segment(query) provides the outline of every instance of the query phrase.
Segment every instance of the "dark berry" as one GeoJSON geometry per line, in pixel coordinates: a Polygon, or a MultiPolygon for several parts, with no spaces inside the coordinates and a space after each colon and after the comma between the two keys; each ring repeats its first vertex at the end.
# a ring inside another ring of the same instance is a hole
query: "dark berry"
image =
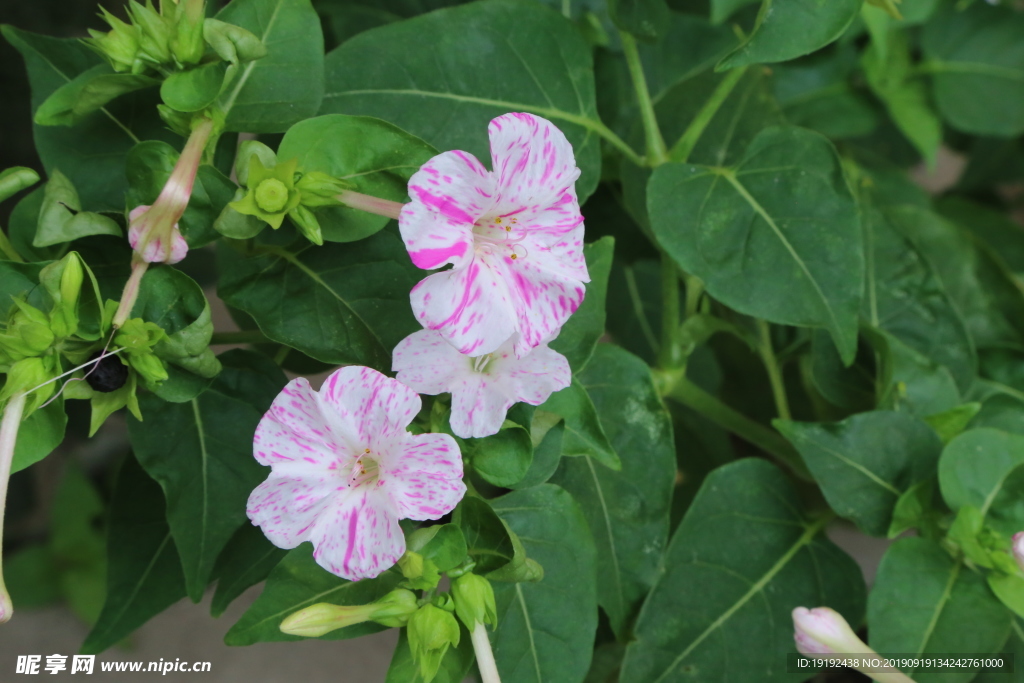
{"type": "MultiPolygon", "coordinates": [[[[105,393],[111,392],[120,388],[126,383],[128,376],[128,369],[116,355],[107,355],[87,371],[86,378],[89,384],[94,390],[105,393]]],[[[102,353],[98,352],[89,358],[91,362],[100,357],[102,353]]]]}

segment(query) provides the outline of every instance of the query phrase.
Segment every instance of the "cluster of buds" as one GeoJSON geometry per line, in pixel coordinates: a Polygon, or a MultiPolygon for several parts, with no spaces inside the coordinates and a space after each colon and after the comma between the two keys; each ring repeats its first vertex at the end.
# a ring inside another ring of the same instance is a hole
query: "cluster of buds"
{"type": "Polygon", "coordinates": [[[124,22],[103,8],[101,16],[112,29],[106,32],[91,30],[87,44],[106,58],[115,71],[141,74],[152,68],[159,69],[166,66],[182,68],[198,64],[205,51],[204,32],[205,0],[160,0],[158,10],[147,0],[146,4],[131,0],[128,5],[128,22],[124,22]]]}
{"type": "Polygon", "coordinates": [[[316,171],[297,173],[297,160],[278,162],[276,154],[262,143],[250,141],[243,146],[236,163],[236,174],[242,187],[228,207],[241,215],[254,216],[274,228],[279,229],[286,215],[312,243],[322,245],[323,239],[320,225],[312,209],[330,206],[341,206],[338,196],[349,187],[348,183],[324,173],[316,171]]]}

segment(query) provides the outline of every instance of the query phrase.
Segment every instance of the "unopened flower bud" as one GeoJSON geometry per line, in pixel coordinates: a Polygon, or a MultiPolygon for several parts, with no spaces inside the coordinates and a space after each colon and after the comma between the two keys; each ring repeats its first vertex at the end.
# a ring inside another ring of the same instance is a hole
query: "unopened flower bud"
{"type": "Polygon", "coordinates": [[[1024,572],[1024,531],[1015,533],[1012,539],[1012,554],[1019,568],[1024,572]]]}
{"type": "Polygon", "coordinates": [[[195,178],[207,142],[213,131],[213,120],[201,119],[194,128],[167,182],[153,205],[136,207],[129,213],[129,243],[142,259],[150,263],[177,263],[187,255],[188,246],[180,232],[178,223],[189,203],[195,178]]]}
{"type": "Polygon", "coordinates": [[[205,47],[203,36],[203,28],[205,13],[205,0],[179,0],[173,36],[170,41],[171,49],[175,59],[181,65],[195,65],[201,60],[205,47]]]}
{"type": "Polygon", "coordinates": [[[135,25],[138,29],[139,47],[143,57],[148,61],[158,65],[170,62],[172,57],[170,49],[171,27],[166,19],[149,4],[144,5],[136,1],[132,0],[129,11],[135,25]]]}
{"type": "Polygon", "coordinates": [[[256,35],[238,26],[215,19],[208,19],[204,20],[203,29],[204,39],[221,59],[236,65],[240,63],[254,60],[264,57],[267,53],[265,45],[256,35]]]}
{"type": "Polygon", "coordinates": [[[63,259],[64,268],[61,274],[60,285],[59,290],[62,302],[72,306],[77,305],[84,279],[84,271],[81,259],[77,253],[71,253],[63,259]]]}
{"type": "Polygon", "coordinates": [[[313,212],[306,207],[300,204],[291,210],[288,214],[292,221],[309,241],[319,246],[323,244],[323,238],[320,224],[313,212]]]}
{"type": "Polygon", "coordinates": [[[846,621],[838,612],[827,607],[820,607],[812,609],[797,607],[792,613],[795,629],[794,637],[798,651],[805,655],[868,652],[867,646],[857,636],[846,621]]]}
{"type": "Polygon", "coordinates": [[[22,394],[41,387],[29,395],[24,411],[26,417],[52,395],[55,387],[54,383],[39,387],[58,374],[50,366],[46,359],[35,357],[21,359],[13,364],[8,371],[6,381],[0,393],[0,400],[8,400],[17,394],[22,394]]]}
{"type": "Polygon", "coordinates": [[[456,613],[469,630],[473,629],[476,623],[495,626],[497,622],[496,603],[493,588],[487,579],[479,575],[471,573],[466,573],[451,582],[451,593],[454,598],[456,613]]]}
{"type": "Polygon", "coordinates": [[[138,57],[139,47],[139,31],[136,26],[122,21],[101,6],[102,17],[111,28],[109,32],[105,32],[89,29],[90,39],[85,40],[86,44],[108,60],[114,70],[120,72],[141,73],[145,66],[138,57]]]}
{"type": "Polygon", "coordinates": [[[325,603],[319,603],[289,615],[280,625],[280,630],[284,633],[306,637],[318,637],[335,630],[373,620],[386,626],[395,627],[405,625],[410,615],[416,612],[418,608],[416,596],[410,590],[396,589],[377,602],[365,605],[341,606],[325,603]]]}
{"type": "Polygon", "coordinates": [[[339,206],[343,204],[336,198],[340,193],[353,188],[351,184],[322,172],[312,171],[303,174],[296,183],[296,187],[301,193],[302,197],[301,202],[303,206],[314,208],[326,206],[339,206]]]}
{"type": "Polygon", "coordinates": [[[459,645],[461,634],[456,618],[450,613],[431,604],[426,604],[409,618],[407,630],[410,650],[419,667],[420,674],[425,681],[430,681],[434,678],[449,647],[459,645]]]}

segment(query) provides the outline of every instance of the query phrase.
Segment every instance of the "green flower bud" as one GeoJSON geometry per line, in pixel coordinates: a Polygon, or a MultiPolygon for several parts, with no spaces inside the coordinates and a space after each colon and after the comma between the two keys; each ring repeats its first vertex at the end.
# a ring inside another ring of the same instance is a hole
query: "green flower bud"
{"type": "Polygon", "coordinates": [[[497,625],[496,605],[493,589],[489,581],[480,575],[470,573],[466,573],[451,582],[451,592],[455,602],[455,609],[460,619],[471,632],[478,623],[493,626],[497,625]]]}
{"type": "Polygon", "coordinates": [[[155,355],[151,353],[146,354],[142,353],[134,353],[128,355],[128,361],[130,365],[144,380],[150,384],[157,384],[168,379],[169,375],[163,362],[155,355]]]}
{"type": "Polygon", "coordinates": [[[89,29],[90,38],[83,41],[91,48],[107,59],[115,71],[122,72],[141,73],[145,68],[139,59],[139,31],[137,27],[122,21],[101,6],[101,16],[112,29],[106,32],[89,29]]]}
{"type": "Polygon", "coordinates": [[[440,580],[440,574],[435,564],[430,560],[415,552],[408,551],[398,560],[398,565],[409,584],[411,588],[419,590],[429,590],[435,588],[440,580]]]}
{"type": "Polygon", "coordinates": [[[364,605],[341,606],[325,603],[319,603],[291,614],[282,621],[279,629],[284,633],[307,637],[318,637],[335,630],[373,620],[386,626],[403,626],[418,608],[416,596],[408,590],[396,589],[375,603],[364,605]]]}
{"type": "Polygon", "coordinates": [[[55,335],[51,329],[49,317],[20,298],[14,300],[15,305],[9,316],[6,333],[0,334],[0,359],[7,363],[16,362],[24,358],[41,355],[51,347],[55,340],[55,335]]]}
{"type": "Polygon", "coordinates": [[[457,621],[452,614],[431,604],[426,604],[409,618],[407,629],[408,639],[413,658],[419,667],[420,674],[426,683],[430,683],[436,675],[442,661],[449,647],[459,645],[461,634],[457,621]]]}
{"type": "Polygon", "coordinates": [[[303,174],[296,183],[296,187],[302,194],[301,202],[303,206],[314,208],[326,206],[339,206],[343,204],[336,198],[342,191],[353,189],[352,184],[318,171],[311,171],[303,174]]]}
{"type": "Polygon", "coordinates": [[[323,244],[323,240],[321,228],[319,222],[313,212],[304,206],[298,205],[288,213],[289,216],[305,237],[318,246],[323,244]]]}
{"type": "Polygon", "coordinates": [[[294,177],[297,160],[293,160],[267,167],[256,153],[249,157],[249,169],[247,179],[248,193],[240,200],[229,203],[238,213],[256,216],[269,224],[275,229],[279,228],[286,214],[299,205],[301,197],[299,192],[295,187],[294,177]]]}
{"type": "Polygon", "coordinates": [[[174,33],[170,41],[171,50],[178,64],[187,66],[199,63],[205,50],[205,43],[203,37],[203,29],[205,13],[205,0],[179,0],[176,13],[174,33]]]}
{"type": "Polygon", "coordinates": [[[64,265],[64,269],[61,275],[59,292],[63,302],[72,306],[77,305],[84,279],[84,271],[81,260],[77,253],[70,253],[63,259],[64,265]]]}
{"type": "Polygon", "coordinates": [[[203,35],[205,40],[220,58],[235,65],[264,57],[267,53],[266,48],[259,37],[241,27],[218,20],[208,18],[203,21],[203,35]]]}
{"type": "MultiPolygon", "coordinates": [[[[12,365],[7,374],[7,378],[0,395],[0,400],[6,401],[16,394],[26,392],[35,388],[59,374],[51,368],[51,362],[39,357],[21,359],[12,365]]],[[[52,396],[56,383],[51,383],[31,393],[28,397],[24,413],[25,417],[52,396]]]]}
{"type": "Polygon", "coordinates": [[[139,33],[139,48],[142,58],[157,65],[171,62],[170,40],[172,29],[166,18],[156,11],[150,3],[143,5],[135,0],[131,0],[129,7],[129,12],[139,33]]]}
{"type": "Polygon", "coordinates": [[[144,321],[140,318],[134,318],[126,321],[120,326],[113,340],[114,347],[125,348],[129,354],[136,352],[148,352],[160,341],[166,337],[164,330],[154,323],[144,321]]]}

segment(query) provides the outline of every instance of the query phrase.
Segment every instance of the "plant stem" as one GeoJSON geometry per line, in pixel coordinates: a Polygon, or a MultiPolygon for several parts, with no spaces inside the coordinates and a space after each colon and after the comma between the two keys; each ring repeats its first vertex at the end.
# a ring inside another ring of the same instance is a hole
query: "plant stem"
{"type": "Polygon", "coordinates": [[[118,329],[130,316],[138,295],[142,278],[148,268],[149,263],[141,259],[137,253],[132,258],[132,271],[129,279],[125,285],[119,305],[112,322],[113,326],[118,329]]]}
{"type": "Polygon", "coordinates": [[[807,478],[809,474],[800,456],[790,444],[778,433],[752,420],[703,390],[684,377],[679,377],[672,388],[667,392],[667,396],[690,408],[718,425],[770,454],[787,465],[799,476],[807,478]]]}
{"type": "Polygon", "coordinates": [[[627,65],[635,91],[645,135],[647,160],[650,166],[655,167],[665,163],[668,159],[667,149],[656,119],[635,39],[631,34],[620,31],[620,36],[627,65]]]}
{"type": "Polygon", "coordinates": [[[210,345],[237,344],[250,344],[265,343],[269,341],[263,333],[259,330],[243,330],[239,331],[214,332],[211,338],[210,345]]]}
{"type": "Polygon", "coordinates": [[[770,325],[765,321],[758,318],[757,322],[759,333],[759,351],[766,369],[772,389],[778,416],[785,420],[791,420],[792,416],[790,411],[783,377],[774,352],[771,340],[770,325]]]}
{"type": "Polygon", "coordinates": [[[24,258],[19,254],[6,234],[0,228],[0,250],[7,256],[9,260],[21,263],[25,262],[24,258]]]}
{"type": "MultiPolygon", "coordinates": [[[[2,547],[3,526],[7,492],[17,438],[26,401],[26,393],[20,393],[11,397],[6,406],[0,426],[0,547],[2,547]]],[[[4,623],[10,619],[13,613],[13,606],[8,592],[4,584],[2,572],[2,556],[0,556],[0,623],[4,623]]]]}
{"type": "Polygon", "coordinates": [[[747,67],[740,67],[730,71],[718,85],[679,139],[668,153],[668,158],[673,161],[682,163],[686,162],[710,122],[746,72],[747,67]]]}
{"type": "Polygon", "coordinates": [[[679,341],[679,308],[680,304],[679,289],[679,279],[675,264],[671,258],[663,252],[661,258],[661,293],[662,297],[661,338],[659,353],[659,363],[663,369],[672,369],[680,367],[683,362],[679,341]]]}
{"type": "Polygon", "coordinates": [[[486,628],[482,623],[476,622],[471,634],[471,637],[477,661],[481,676],[481,683],[501,683],[500,679],[487,633],[486,628]]]}
{"type": "Polygon", "coordinates": [[[700,301],[704,291],[704,286],[701,279],[692,275],[687,275],[684,282],[685,286],[686,299],[685,308],[685,316],[688,318],[698,313],[700,301]]]}
{"type": "Polygon", "coordinates": [[[396,202],[375,197],[354,191],[344,190],[336,198],[348,207],[384,216],[394,219],[398,219],[404,203],[396,202]]]}

